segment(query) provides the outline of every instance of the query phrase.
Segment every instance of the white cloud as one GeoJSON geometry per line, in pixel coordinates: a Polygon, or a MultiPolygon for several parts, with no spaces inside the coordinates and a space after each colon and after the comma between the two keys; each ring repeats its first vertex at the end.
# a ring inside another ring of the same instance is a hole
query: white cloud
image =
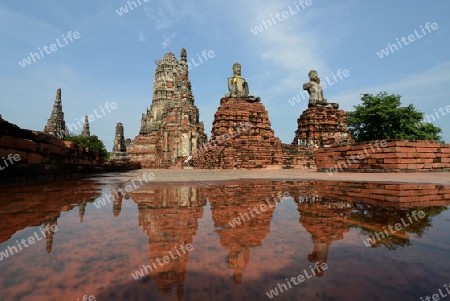
{"type": "Polygon", "coordinates": [[[348,91],[331,98],[329,102],[336,102],[340,104],[343,109],[352,109],[353,105],[360,103],[360,94],[367,93],[372,94],[376,94],[381,91],[386,91],[390,94],[398,94],[402,96],[402,104],[405,105],[411,103],[418,107],[437,107],[441,106],[445,103],[450,104],[448,97],[450,90],[448,84],[450,81],[450,74],[448,71],[450,68],[450,61],[446,61],[426,70],[415,73],[393,82],[375,86],[369,86],[363,87],[358,90],[348,91]],[[433,103],[429,102],[434,99],[433,103]]]}
{"type": "Polygon", "coordinates": [[[145,6],[144,9],[145,14],[153,20],[155,24],[155,30],[159,31],[165,29],[170,28],[179,22],[185,22],[187,18],[191,21],[202,22],[203,18],[194,4],[189,4],[185,1],[177,0],[168,0],[156,3],[151,6],[145,6]]]}
{"type": "Polygon", "coordinates": [[[331,30],[322,24],[324,20],[334,19],[339,10],[346,10],[345,6],[323,8],[313,1],[312,5],[301,10],[295,14],[291,14],[286,18],[269,27],[256,35],[250,30],[261,24],[263,20],[276,19],[275,15],[291,9],[296,11],[295,5],[291,3],[273,3],[260,6],[253,3],[247,3],[252,12],[252,18],[247,18],[243,27],[248,29],[248,46],[259,51],[261,59],[266,62],[267,66],[273,66],[263,80],[272,82],[264,93],[266,102],[279,97],[280,93],[285,92],[294,94],[298,93],[299,82],[303,79],[307,80],[307,75],[310,69],[318,70],[320,75],[331,74],[331,69],[325,55],[331,46],[323,41],[336,45],[339,39],[346,35],[348,31],[342,30],[338,34],[339,38],[333,38],[331,42],[329,38],[331,30]]]}

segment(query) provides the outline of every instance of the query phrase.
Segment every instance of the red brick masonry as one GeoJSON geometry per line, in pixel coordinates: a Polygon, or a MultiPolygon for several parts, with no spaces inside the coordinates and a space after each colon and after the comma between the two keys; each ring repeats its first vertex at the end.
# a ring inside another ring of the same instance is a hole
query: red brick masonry
{"type": "Polygon", "coordinates": [[[316,161],[317,171],[338,172],[406,172],[429,171],[450,171],[450,144],[441,144],[430,141],[390,141],[383,143],[374,141],[367,143],[362,143],[345,146],[320,149],[316,153],[316,161]]]}
{"type": "MultiPolygon", "coordinates": [[[[1,164],[0,177],[0,186],[7,185],[18,184],[26,182],[39,182],[59,180],[79,177],[82,173],[91,172],[98,172],[107,170],[124,169],[122,166],[114,166],[102,161],[98,152],[89,150],[81,146],[62,140],[51,135],[40,132],[23,129],[0,118],[0,160],[1,164]],[[21,158],[18,160],[7,160],[9,154],[11,158],[21,158]]],[[[135,168],[139,168],[138,164],[135,168]]]]}
{"type": "Polygon", "coordinates": [[[221,98],[220,106],[215,114],[210,141],[197,151],[193,151],[193,166],[199,169],[267,169],[309,169],[314,168],[314,150],[298,145],[282,144],[272,129],[268,113],[263,104],[259,102],[250,103],[243,99],[233,98],[221,98]]]}
{"type": "Polygon", "coordinates": [[[220,102],[220,106],[215,114],[210,142],[211,146],[201,151],[200,154],[194,157],[194,166],[198,168],[207,169],[243,169],[266,168],[282,168],[283,160],[283,156],[281,144],[281,140],[275,136],[274,132],[271,127],[268,113],[263,104],[259,102],[250,103],[245,100],[236,98],[222,98],[220,102]],[[248,124],[248,128],[243,128],[240,124],[248,124]]]}

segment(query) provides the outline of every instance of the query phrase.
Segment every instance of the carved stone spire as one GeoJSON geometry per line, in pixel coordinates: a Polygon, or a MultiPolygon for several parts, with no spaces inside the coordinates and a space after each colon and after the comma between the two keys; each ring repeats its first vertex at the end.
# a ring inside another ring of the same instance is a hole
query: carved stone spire
{"type": "Polygon", "coordinates": [[[85,137],[90,137],[90,129],[88,117],[86,114],[85,119],[84,125],[81,135],[85,137]]]}
{"type": "Polygon", "coordinates": [[[187,64],[187,52],[185,48],[182,48],[180,54],[180,63],[187,64]]]}
{"type": "Polygon", "coordinates": [[[128,161],[130,160],[127,153],[126,144],[124,136],[124,130],[123,125],[120,121],[116,126],[116,129],[114,142],[113,149],[110,156],[110,161],[128,161]]]}
{"type": "Polygon", "coordinates": [[[54,102],[53,109],[50,117],[48,120],[47,124],[44,129],[44,132],[62,139],[68,134],[68,131],[64,119],[64,114],[62,110],[61,94],[61,90],[59,87],[56,94],[56,98],[54,102]]]}
{"type": "Polygon", "coordinates": [[[132,162],[139,162],[142,167],[168,167],[180,165],[189,156],[203,144],[207,139],[204,133],[204,125],[199,120],[199,110],[196,105],[189,77],[187,58],[187,51],[183,48],[180,53],[180,61],[170,52],[165,54],[158,62],[156,67],[151,106],[142,116],[139,134],[127,150],[132,162]]]}

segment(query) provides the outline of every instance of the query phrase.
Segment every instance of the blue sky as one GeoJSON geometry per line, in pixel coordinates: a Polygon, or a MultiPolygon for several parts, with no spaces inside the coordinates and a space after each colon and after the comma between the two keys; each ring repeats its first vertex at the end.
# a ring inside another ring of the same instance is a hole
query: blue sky
{"type": "MultiPolygon", "coordinates": [[[[57,88],[62,88],[62,101],[66,123],[74,123],[86,114],[94,114],[95,109],[101,117],[90,123],[91,133],[101,137],[109,152],[112,148],[116,122],[124,123],[126,138],[134,138],[139,132],[141,116],[150,106],[156,60],[160,59],[166,52],[172,52],[178,57],[182,46],[187,49],[188,61],[205,51],[214,51],[215,56],[190,69],[190,77],[201,120],[209,137],[214,116],[221,98],[227,91],[226,79],[231,75],[233,62],[242,63],[242,75],[249,82],[250,94],[260,96],[267,110],[275,133],[285,143],[291,143],[297,126],[296,120],[307,107],[306,98],[292,106],[288,100],[297,96],[311,69],[317,70],[323,82],[327,76],[333,84],[325,89],[324,93],[329,102],[338,102],[343,110],[352,110],[354,105],[360,103],[360,94],[384,91],[401,95],[404,106],[410,103],[428,115],[450,105],[449,0],[438,0],[428,3],[421,1],[365,1],[347,0],[335,1],[311,0],[310,6],[301,7],[298,1],[258,1],[248,0],[238,3],[226,1],[140,1],[135,8],[119,16],[116,10],[127,5],[127,1],[119,0],[38,1],[23,0],[0,2],[0,38],[2,42],[0,50],[0,113],[3,118],[24,128],[42,131],[50,115],[57,88]],[[24,67],[18,63],[40,48],[56,43],[57,38],[63,46],[24,67]],[[381,58],[376,54],[392,43],[414,33],[415,29],[421,37],[381,58]],[[117,102],[118,108],[102,116],[99,109],[107,103],[117,102]],[[252,33],[263,21],[271,20],[271,15],[276,22],[256,34],[252,33]],[[438,27],[424,35],[421,29],[428,22],[437,23],[438,27]],[[348,71],[350,75],[334,81],[333,76],[339,69],[348,71]],[[69,32],[79,32],[79,38],[63,43],[69,32]]],[[[442,128],[444,139],[450,143],[450,113],[438,113],[439,118],[433,123],[442,128]]]]}

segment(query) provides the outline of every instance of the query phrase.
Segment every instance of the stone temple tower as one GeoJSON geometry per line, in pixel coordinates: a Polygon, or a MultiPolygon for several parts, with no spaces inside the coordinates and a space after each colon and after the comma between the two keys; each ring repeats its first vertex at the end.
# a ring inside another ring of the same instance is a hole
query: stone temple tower
{"type": "Polygon", "coordinates": [[[47,124],[44,129],[44,133],[52,135],[62,139],[67,135],[68,135],[68,131],[64,119],[64,114],[62,110],[61,90],[59,87],[56,94],[56,98],[54,102],[53,109],[50,117],[47,122],[47,124]]]}
{"type": "Polygon", "coordinates": [[[114,143],[113,146],[112,152],[111,152],[109,160],[113,162],[122,161],[124,162],[129,161],[129,156],[128,158],[127,152],[126,145],[124,137],[124,130],[123,125],[120,121],[116,126],[114,143]]]}
{"type": "Polygon", "coordinates": [[[142,116],[140,132],[131,145],[128,151],[131,161],[140,162],[141,167],[154,168],[167,168],[178,165],[195,151],[207,140],[204,130],[203,122],[199,122],[199,111],[195,104],[188,73],[187,52],[183,47],[180,54],[180,61],[170,52],[165,54],[156,67],[151,106],[142,116]]]}
{"type": "Polygon", "coordinates": [[[86,114],[85,119],[85,120],[83,128],[81,135],[82,136],[86,137],[90,137],[90,129],[88,116],[86,114]]]}

